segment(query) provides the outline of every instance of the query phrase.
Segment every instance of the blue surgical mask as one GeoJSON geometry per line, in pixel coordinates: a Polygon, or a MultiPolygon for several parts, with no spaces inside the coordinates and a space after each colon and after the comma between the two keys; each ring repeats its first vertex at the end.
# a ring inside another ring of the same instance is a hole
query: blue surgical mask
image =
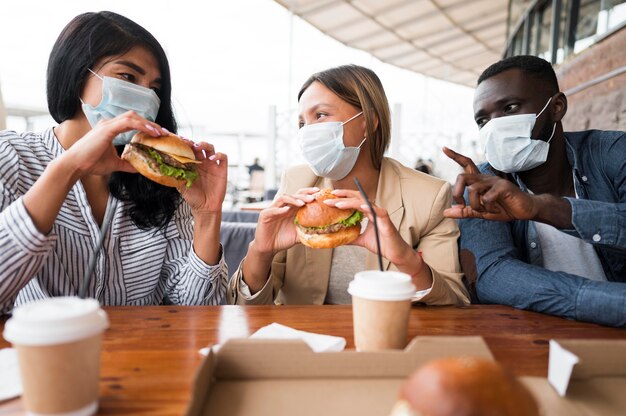
{"type": "Polygon", "coordinates": [[[344,125],[364,113],[360,112],[345,122],[325,122],[306,125],[300,128],[298,132],[298,142],[302,151],[303,156],[310,167],[316,175],[334,180],[344,179],[353,168],[357,160],[361,147],[365,141],[365,137],[358,147],[345,147],[343,141],[344,125]]]}
{"type": "MultiPolygon", "coordinates": [[[[152,90],[123,80],[106,76],[102,77],[89,69],[95,76],[102,80],[102,98],[99,104],[95,107],[81,101],[83,111],[91,126],[94,127],[101,119],[111,119],[132,110],[147,120],[154,122],[158,113],[160,104],[160,100],[156,93],[152,90]]],[[[136,131],[130,131],[118,135],[113,141],[113,145],[124,145],[130,142],[136,131]]]]}

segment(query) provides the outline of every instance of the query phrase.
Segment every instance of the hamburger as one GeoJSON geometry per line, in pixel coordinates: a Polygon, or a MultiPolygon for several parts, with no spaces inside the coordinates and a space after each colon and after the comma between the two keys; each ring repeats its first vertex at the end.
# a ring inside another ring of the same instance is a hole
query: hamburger
{"type": "Polygon", "coordinates": [[[400,390],[399,398],[390,416],[540,416],[538,406],[533,396],[516,378],[494,361],[476,357],[455,357],[431,361],[414,372],[408,379],[400,390]]]}
{"type": "Polygon", "coordinates": [[[314,195],[315,200],[305,205],[298,210],[294,221],[296,228],[298,237],[301,243],[312,248],[334,248],[354,241],[360,234],[360,224],[363,217],[362,212],[352,209],[342,209],[326,205],[323,200],[337,198],[329,189],[324,189],[314,195]]]}
{"type": "Polygon", "coordinates": [[[168,187],[180,187],[184,185],[189,188],[198,175],[196,171],[196,165],[202,163],[196,159],[193,151],[185,141],[173,134],[157,137],[153,137],[140,131],[132,139],[130,143],[125,146],[121,158],[127,161],[142,175],[155,182],[168,187]]]}

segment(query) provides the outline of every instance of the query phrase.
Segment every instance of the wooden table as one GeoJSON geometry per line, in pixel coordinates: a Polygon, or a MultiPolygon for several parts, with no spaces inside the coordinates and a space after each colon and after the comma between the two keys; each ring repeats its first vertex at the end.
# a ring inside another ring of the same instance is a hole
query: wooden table
{"type": "MultiPolygon", "coordinates": [[[[302,330],[346,337],[348,348],[353,348],[352,315],[350,306],[260,306],[183,307],[161,306],[157,307],[105,307],[112,325],[105,335],[102,356],[100,392],[100,414],[132,415],[183,415],[190,397],[194,373],[202,358],[198,353],[199,348],[234,337],[246,336],[263,326],[276,322],[302,330]]],[[[575,322],[535,313],[500,306],[438,307],[416,307],[411,312],[409,335],[483,335],[496,359],[520,375],[547,376],[548,340],[552,338],[626,338],[626,331],[595,325],[575,322]]],[[[0,415],[19,415],[23,413],[21,399],[15,399],[0,404],[0,415]]],[[[0,348],[10,345],[0,338],[0,348]]]]}

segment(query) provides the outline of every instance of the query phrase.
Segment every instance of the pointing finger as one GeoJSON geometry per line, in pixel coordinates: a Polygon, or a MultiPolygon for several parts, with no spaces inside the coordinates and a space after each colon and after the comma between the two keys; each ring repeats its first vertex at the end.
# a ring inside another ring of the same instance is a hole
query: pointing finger
{"type": "Polygon", "coordinates": [[[443,150],[444,154],[458,164],[464,169],[465,173],[478,174],[480,170],[476,166],[472,159],[461,154],[456,152],[448,147],[444,147],[443,150]]]}

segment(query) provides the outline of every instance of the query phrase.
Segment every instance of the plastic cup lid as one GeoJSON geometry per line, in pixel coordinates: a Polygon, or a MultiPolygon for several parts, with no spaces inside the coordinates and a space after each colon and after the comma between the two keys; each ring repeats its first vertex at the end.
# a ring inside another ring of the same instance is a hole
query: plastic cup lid
{"type": "Polygon", "coordinates": [[[100,307],[99,303],[93,299],[81,299],[77,297],[54,297],[31,302],[15,309],[11,318],[6,322],[3,337],[12,344],[36,346],[51,345],[66,343],[84,339],[102,332],[109,326],[107,315],[100,307]]]}
{"type": "Polygon", "coordinates": [[[416,293],[416,287],[412,284],[410,276],[404,273],[395,271],[385,271],[371,270],[356,273],[354,280],[351,281],[348,288],[348,292],[353,296],[372,300],[391,301],[410,300],[416,293]]]}

